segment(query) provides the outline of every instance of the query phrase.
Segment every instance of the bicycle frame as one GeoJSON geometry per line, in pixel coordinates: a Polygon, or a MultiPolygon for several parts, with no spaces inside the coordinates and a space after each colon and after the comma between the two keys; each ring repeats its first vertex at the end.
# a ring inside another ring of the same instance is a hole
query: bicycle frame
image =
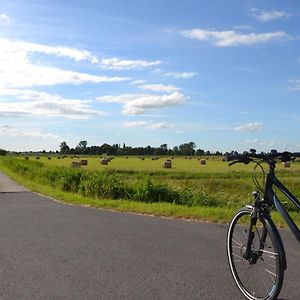
{"type": "Polygon", "coordinates": [[[298,227],[294,222],[288,213],[275,193],[273,189],[273,185],[277,187],[300,211],[300,203],[298,199],[279,181],[275,175],[275,161],[272,161],[269,165],[270,169],[267,175],[265,187],[265,193],[266,201],[268,204],[272,203],[280,214],[281,214],[298,241],[300,244],[300,231],[298,227]]]}
{"type": "MultiPolygon", "coordinates": [[[[295,236],[299,243],[300,243],[300,231],[299,229],[290,216],[284,207],[275,193],[274,191],[273,200],[273,202],[276,208],[285,220],[291,230],[295,236]]],[[[300,209],[300,203],[296,197],[275,177],[273,181],[274,185],[290,200],[292,201],[295,206],[299,209],[300,209]]]]}

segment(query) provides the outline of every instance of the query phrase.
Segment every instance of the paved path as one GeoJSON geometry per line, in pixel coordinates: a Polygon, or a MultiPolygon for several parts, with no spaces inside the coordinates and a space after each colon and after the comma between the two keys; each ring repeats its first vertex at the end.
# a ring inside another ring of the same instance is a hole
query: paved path
{"type": "MultiPolygon", "coordinates": [[[[55,299],[135,299],[139,300],[172,299],[189,299],[229,300],[243,299],[234,284],[228,269],[225,248],[226,225],[179,220],[175,220],[108,211],[84,207],[65,205],[29,192],[19,191],[19,186],[14,192],[0,193],[0,299],[16,300],[55,299]]],[[[300,263],[299,246],[289,232],[284,230],[283,235],[287,253],[289,267],[280,299],[298,300],[300,294],[299,275],[300,263]]],[[[0,180],[3,184],[3,174],[0,180]]]]}
{"type": "Polygon", "coordinates": [[[0,171],[0,193],[15,192],[24,192],[28,190],[19,185],[14,181],[10,179],[10,178],[6,176],[0,171]]]}

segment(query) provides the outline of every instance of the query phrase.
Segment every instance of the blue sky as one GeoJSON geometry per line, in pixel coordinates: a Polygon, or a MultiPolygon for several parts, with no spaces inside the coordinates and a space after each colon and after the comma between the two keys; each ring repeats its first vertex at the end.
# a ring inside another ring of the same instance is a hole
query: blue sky
{"type": "Polygon", "coordinates": [[[253,148],[263,152],[271,149],[300,151],[300,5],[298,0],[275,1],[187,0],[183,1],[159,0],[75,0],[71,1],[51,0],[0,0],[0,147],[9,150],[57,150],[61,141],[66,141],[73,148],[82,140],[87,140],[89,145],[100,145],[104,143],[137,146],[159,146],[165,143],[170,147],[192,141],[196,143],[197,148],[213,151],[247,150],[253,148]]]}

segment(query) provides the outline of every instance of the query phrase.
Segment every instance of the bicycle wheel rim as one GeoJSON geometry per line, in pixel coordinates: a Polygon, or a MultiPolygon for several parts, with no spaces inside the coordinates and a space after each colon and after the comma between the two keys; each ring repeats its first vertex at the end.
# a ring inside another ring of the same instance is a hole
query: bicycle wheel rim
{"type": "Polygon", "coordinates": [[[267,233],[264,249],[261,249],[262,252],[256,262],[252,264],[247,260],[243,258],[246,247],[250,221],[251,209],[241,209],[234,217],[229,227],[227,239],[227,254],[232,275],[238,287],[247,299],[254,300],[267,300],[276,299],[280,291],[283,278],[283,273],[279,246],[272,228],[264,218],[259,218],[255,230],[255,236],[251,248],[254,253],[258,253],[260,249],[260,238],[262,235],[263,228],[265,228],[267,233]]]}

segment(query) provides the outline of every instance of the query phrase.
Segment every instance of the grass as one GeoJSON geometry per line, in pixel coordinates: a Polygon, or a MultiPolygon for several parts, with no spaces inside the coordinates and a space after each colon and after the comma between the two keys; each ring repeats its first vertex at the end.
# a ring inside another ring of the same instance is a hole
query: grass
{"type": "MultiPolygon", "coordinates": [[[[135,158],[116,157],[108,166],[100,166],[99,158],[88,157],[88,166],[79,170],[69,168],[72,158],[59,159],[55,157],[50,160],[42,156],[39,161],[32,157],[28,162],[21,158],[0,158],[0,168],[7,174],[23,185],[34,191],[70,204],[85,205],[100,208],[170,217],[193,219],[218,222],[228,222],[237,209],[247,203],[251,202],[250,194],[254,187],[251,183],[251,166],[237,165],[232,168],[228,167],[227,163],[216,159],[210,159],[204,167],[196,159],[174,158],[172,169],[162,169],[162,163],[165,158],[153,161],[149,158],[142,160],[135,158]]],[[[300,171],[299,164],[294,164],[291,169],[284,169],[279,166],[278,170],[284,181],[288,182],[291,189],[299,194],[299,181],[297,177],[300,171]]],[[[273,217],[279,225],[285,224],[275,212],[273,217]]],[[[297,223],[300,224],[300,217],[298,212],[291,212],[297,223]]]]}

